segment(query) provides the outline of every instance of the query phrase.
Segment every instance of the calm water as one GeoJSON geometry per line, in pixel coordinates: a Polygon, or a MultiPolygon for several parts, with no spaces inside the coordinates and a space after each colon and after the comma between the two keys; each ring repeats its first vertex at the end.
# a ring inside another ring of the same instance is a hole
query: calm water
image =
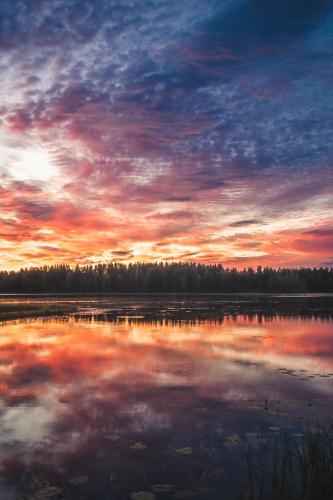
{"type": "Polygon", "coordinates": [[[267,298],[232,298],[143,300],[131,299],[74,299],[80,304],[81,314],[60,318],[23,320],[0,325],[0,441],[0,498],[53,499],[123,499],[144,500],[171,498],[229,499],[238,488],[244,473],[247,446],[267,441],[282,428],[287,428],[298,437],[303,427],[317,421],[330,422],[333,409],[333,343],[332,298],[267,298]]]}

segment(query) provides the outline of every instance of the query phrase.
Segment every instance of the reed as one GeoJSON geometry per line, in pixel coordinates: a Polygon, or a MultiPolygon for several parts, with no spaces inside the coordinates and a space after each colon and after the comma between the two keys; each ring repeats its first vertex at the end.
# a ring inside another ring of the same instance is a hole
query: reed
{"type": "Polygon", "coordinates": [[[322,428],[318,426],[313,429],[306,430],[301,438],[297,438],[288,431],[284,431],[274,439],[273,444],[269,448],[262,446],[257,448],[249,447],[247,451],[247,481],[240,495],[240,500],[328,500],[333,498],[333,428],[322,428]]]}
{"type": "Polygon", "coordinates": [[[60,315],[72,313],[77,311],[77,306],[69,304],[56,303],[50,304],[52,303],[0,303],[0,321],[4,321],[29,317],[49,316],[54,315],[60,315]]]}

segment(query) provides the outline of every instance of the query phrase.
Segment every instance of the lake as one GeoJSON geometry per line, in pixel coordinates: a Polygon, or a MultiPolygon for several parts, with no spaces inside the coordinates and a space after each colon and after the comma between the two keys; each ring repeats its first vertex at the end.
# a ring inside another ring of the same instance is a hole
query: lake
{"type": "Polygon", "coordinates": [[[0,327],[0,385],[1,389],[0,434],[0,499],[122,499],[145,500],[172,498],[221,500],[234,498],[246,475],[246,449],[270,442],[284,428],[298,439],[307,425],[330,424],[333,408],[333,296],[234,296],[205,297],[12,297],[2,297],[0,302],[64,302],[78,305],[78,312],[62,316],[26,319],[3,322],[0,327]]]}

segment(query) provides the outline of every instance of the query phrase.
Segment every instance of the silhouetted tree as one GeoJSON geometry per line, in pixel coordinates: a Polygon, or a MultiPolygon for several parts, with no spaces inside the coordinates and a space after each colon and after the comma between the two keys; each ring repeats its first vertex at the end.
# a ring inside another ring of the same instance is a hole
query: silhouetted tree
{"type": "Polygon", "coordinates": [[[118,263],[111,263],[92,266],[77,266],[73,267],[62,265],[27,268],[16,271],[0,271],[0,293],[90,293],[94,292],[121,293],[244,293],[248,292],[265,293],[314,293],[333,292],[333,268],[292,268],[274,269],[269,267],[263,268],[259,266],[256,270],[250,268],[239,271],[234,268],[230,269],[225,268],[221,265],[209,265],[190,263],[137,263],[126,265],[118,263]]]}

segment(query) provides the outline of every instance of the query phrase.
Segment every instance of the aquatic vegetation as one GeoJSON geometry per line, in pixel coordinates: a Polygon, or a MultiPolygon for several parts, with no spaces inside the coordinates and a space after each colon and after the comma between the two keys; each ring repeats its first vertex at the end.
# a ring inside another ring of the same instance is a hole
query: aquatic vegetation
{"type": "Polygon", "coordinates": [[[137,442],[130,446],[130,449],[133,450],[138,451],[143,450],[147,448],[147,444],[146,446],[145,444],[140,442],[137,442]]]}
{"type": "Polygon", "coordinates": [[[177,485],[173,484],[156,484],[151,486],[151,490],[155,493],[160,493],[165,494],[175,492],[173,491],[177,490],[177,485]]]}
{"type": "Polygon", "coordinates": [[[73,313],[77,311],[77,307],[71,304],[55,303],[39,303],[33,302],[25,303],[22,302],[18,303],[0,303],[0,321],[19,319],[27,317],[48,316],[55,315],[59,315],[73,313]]]}
{"type": "Polygon", "coordinates": [[[249,447],[247,453],[247,481],[240,496],[240,500],[327,500],[332,497],[333,485],[333,428],[323,428],[319,426],[314,428],[307,429],[304,433],[295,433],[285,430],[274,438],[272,444],[265,447],[261,446],[257,448],[249,447]]]}
{"type": "Polygon", "coordinates": [[[74,485],[84,484],[88,481],[88,477],[86,476],[79,476],[72,478],[69,482],[74,485]]]}
{"type": "Polygon", "coordinates": [[[177,453],[181,455],[191,455],[192,453],[192,448],[190,447],[183,447],[185,448],[180,448],[175,450],[176,452],[177,453]]]}
{"type": "Polygon", "coordinates": [[[155,495],[149,492],[145,491],[140,491],[142,492],[138,492],[130,493],[132,494],[130,496],[132,500],[155,500],[155,495]]]}
{"type": "Polygon", "coordinates": [[[232,434],[234,435],[227,436],[225,439],[225,446],[232,447],[239,446],[241,442],[241,440],[237,434],[232,434]]]}
{"type": "Polygon", "coordinates": [[[51,498],[55,498],[55,497],[59,498],[59,495],[62,494],[63,490],[64,489],[53,486],[50,486],[47,482],[47,484],[42,487],[43,488],[36,489],[33,495],[29,497],[29,500],[41,500],[51,498]]]}

